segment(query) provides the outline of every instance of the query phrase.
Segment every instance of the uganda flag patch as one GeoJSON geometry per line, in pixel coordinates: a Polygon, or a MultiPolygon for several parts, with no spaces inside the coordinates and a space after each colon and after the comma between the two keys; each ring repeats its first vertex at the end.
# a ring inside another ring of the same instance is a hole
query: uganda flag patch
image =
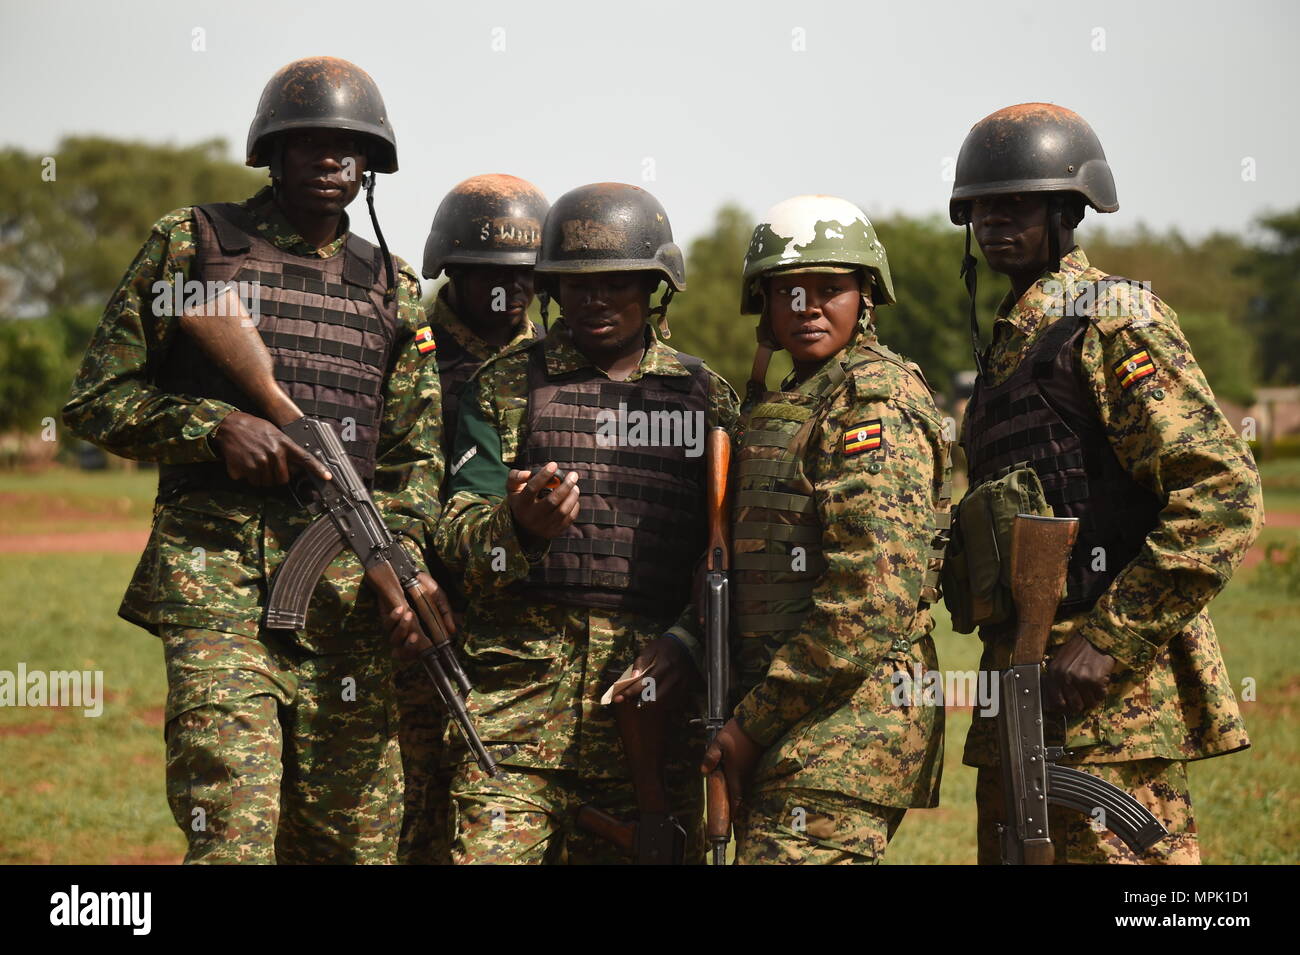
{"type": "Polygon", "coordinates": [[[882,427],[880,419],[876,419],[855,426],[846,430],[843,435],[843,451],[846,456],[880,448],[882,436],[882,427]]]}
{"type": "Polygon", "coordinates": [[[1131,354],[1115,365],[1113,369],[1122,390],[1126,390],[1131,387],[1137,382],[1155,373],[1155,367],[1146,349],[1141,349],[1131,354]]]}
{"type": "Polygon", "coordinates": [[[420,354],[426,354],[436,350],[436,343],[430,326],[426,325],[418,329],[415,337],[415,341],[417,349],[420,354]]]}

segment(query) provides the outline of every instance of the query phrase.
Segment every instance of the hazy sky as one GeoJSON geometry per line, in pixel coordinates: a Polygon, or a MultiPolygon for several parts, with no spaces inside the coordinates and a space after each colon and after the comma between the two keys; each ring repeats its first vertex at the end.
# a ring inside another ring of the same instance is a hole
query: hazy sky
{"type": "MultiPolygon", "coordinates": [[[[1243,229],[1258,213],[1300,204],[1296,94],[1300,89],[1299,16],[1295,2],[975,2],[593,3],[175,2],[0,2],[0,142],[48,153],[63,135],[90,132],[181,144],[221,135],[239,159],[261,88],[279,66],[301,56],[328,54],[352,60],[376,77],[398,136],[400,172],[380,179],[376,200],[392,249],[418,266],[429,222],[441,197],[459,180],[482,172],[508,172],[534,181],[551,199],[584,182],[616,180],[641,184],[660,197],[682,243],[707,228],[718,204],[733,199],[755,214],[794,193],[821,192],[850,197],[874,216],[890,211],[942,213],[951,187],[945,176],[970,125],[998,107],[1030,100],[1054,101],[1080,112],[1096,128],[1115,172],[1122,209],[1107,224],[1176,226],[1195,236],[1214,228],[1243,229]],[[1246,160],[1253,160],[1253,181],[1242,178],[1246,160]]],[[[352,207],[358,232],[371,235],[360,200],[352,207]]],[[[194,196],[196,202],[240,197],[194,196]]]]}

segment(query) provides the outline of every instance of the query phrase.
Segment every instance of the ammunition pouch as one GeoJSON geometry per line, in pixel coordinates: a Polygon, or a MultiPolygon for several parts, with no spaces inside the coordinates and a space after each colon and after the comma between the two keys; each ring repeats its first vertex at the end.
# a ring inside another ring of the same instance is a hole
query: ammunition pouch
{"type": "Polygon", "coordinates": [[[1011,540],[1016,514],[1053,516],[1037,472],[1026,465],[1014,465],[968,491],[954,510],[952,531],[942,570],[942,593],[956,632],[969,634],[977,627],[1007,623],[1015,617],[1011,589],[1011,540]]]}

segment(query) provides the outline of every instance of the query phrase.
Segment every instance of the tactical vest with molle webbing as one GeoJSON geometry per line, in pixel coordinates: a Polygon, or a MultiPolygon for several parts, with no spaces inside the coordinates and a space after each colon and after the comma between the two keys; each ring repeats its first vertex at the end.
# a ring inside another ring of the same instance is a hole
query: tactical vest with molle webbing
{"type": "MultiPolygon", "coordinates": [[[[836,396],[851,384],[854,373],[875,362],[887,361],[904,369],[930,390],[918,368],[877,342],[856,347],[850,355],[827,362],[801,392],[765,392],[746,413],[733,494],[731,580],[734,628],[739,637],[782,642],[799,629],[811,610],[814,585],[827,568],[822,546],[823,531],[817,511],[813,485],[802,467],[806,450],[815,433],[825,427],[825,419],[836,396]]],[[[936,534],[932,542],[917,612],[918,616],[936,599],[948,525],[951,489],[945,444],[935,507],[936,534]]],[[[901,639],[892,649],[903,653],[930,628],[911,626],[911,640],[901,639]]]]}
{"type": "Polygon", "coordinates": [[[705,444],[709,404],[709,376],[700,358],[677,353],[689,376],[645,376],[636,381],[611,381],[591,366],[551,378],[546,369],[543,339],[529,349],[527,437],[515,467],[534,471],[555,460],[559,475],[577,471],[582,504],[573,524],[550,542],[547,555],[517,587],[535,600],[605,609],[620,609],[662,617],[674,617],[691,601],[692,573],[705,547],[705,444]],[[689,415],[698,456],[688,456],[683,441],[657,447],[634,439],[632,414],[647,423],[645,438],[656,432],[647,422],[679,421],[678,437],[684,437],[689,415]],[[627,414],[629,440],[624,445],[609,430],[627,414]]]}
{"type": "MultiPolygon", "coordinates": [[[[1018,466],[1028,466],[1038,475],[1046,501],[1055,517],[1077,517],[1081,523],[1070,561],[1066,591],[1057,613],[1058,620],[1091,608],[1118,574],[1138,553],[1164,505],[1153,493],[1136,482],[1120,464],[1108,440],[1094,401],[1083,384],[1080,362],[1081,344],[1092,315],[1071,307],[1041,334],[1006,381],[994,386],[979,378],[966,410],[962,444],[966,452],[971,489],[1018,466]]],[[[1127,281],[1108,275],[1103,281],[1111,283],[1127,281]]],[[[1075,294],[1075,304],[1084,301],[1081,293],[1075,294]]]]}
{"type": "MultiPolygon", "coordinates": [[[[258,329],[273,358],[276,379],[306,415],[332,422],[363,480],[372,483],[383,407],[383,385],[388,372],[397,330],[397,304],[384,298],[387,286],[380,249],[350,233],[341,252],[325,260],[285,252],[259,234],[248,212],[236,204],[220,203],[193,207],[196,256],[191,278],[205,282],[256,283],[258,329]]],[[[179,333],[156,373],[158,384],[173,393],[225,401],[250,414],[263,416],[186,335],[179,333]]],[[[234,489],[263,495],[272,491],[229,479],[222,461],[160,467],[160,491],[234,489]]]]}

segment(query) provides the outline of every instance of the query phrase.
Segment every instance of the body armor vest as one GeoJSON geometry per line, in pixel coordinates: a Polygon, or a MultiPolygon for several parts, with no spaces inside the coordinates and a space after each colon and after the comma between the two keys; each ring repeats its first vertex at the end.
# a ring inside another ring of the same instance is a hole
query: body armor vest
{"type": "MultiPolygon", "coordinates": [[[[353,233],[348,235],[342,252],[327,259],[310,258],[283,251],[258,234],[247,211],[234,204],[224,203],[194,207],[196,258],[192,276],[196,280],[257,283],[260,333],[274,360],[275,378],[306,415],[332,422],[360,475],[368,483],[372,483],[383,403],[382,387],[390,364],[397,325],[397,303],[385,300],[386,283],[379,250],[353,233]]],[[[179,333],[158,375],[159,385],[174,393],[221,400],[254,415],[263,414],[210,361],[191,339],[179,333]]],[[[160,468],[160,488],[235,488],[266,493],[263,489],[229,479],[221,461],[189,465],[171,465],[160,468]]]]}
{"type": "MultiPolygon", "coordinates": [[[[809,440],[823,429],[825,417],[837,395],[848,385],[854,371],[876,361],[889,361],[915,374],[896,354],[877,342],[857,348],[857,354],[827,362],[801,392],[766,392],[745,412],[743,437],[737,460],[732,515],[732,585],[734,627],[741,638],[777,635],[779,639],[800,628],[812,605],[812,591],[827,567],[822,548],[823,530],[816,508],[814,486],[802,468],[809,440]]],[[[918,613],[935,600],[949,517],[950,490],[946,458],[941,464],[943,483],[936,505],[936,537],[932,543],[918,613]]],[[[912,628],[917,640],[929,630],[912,628]]]]}
{"type": "Polygon", "coordinates": [[[700,359],[678,353],[690,376],[646,376],[637,381],[610,381],[592,367],[554,378],[547,375],[543,341],[539,341],[528,350],[528,436],[516,467],[533,471],[554,460],[561,474],[577,471],[582,502],[575,522],[550,543],[548,554],[520,586],[529,597],[555,603],[639,612],[658,617],[675,616],[691,599],[692,571],[703,552],[706,540],[704,439],[709,403],[709,377],[700,359]],[[643,437],[665,434],[670,416],[679,417],[683,430],[690,415],[698,428],[700,456],[688,457],[683,442],[657,447],[634,435],[633,424],[644,421],[643,437]],[[607,436],[627,415],[627,442],[607,436]]]}
{"type": "MultiPolygon", "coordinates": [[[[971,487],[1002,475],[1018,466],[1029,466],[1037,473],[1054,516],[1079,518],[1079,532],[1069,565],[1066,594],[1057,613],[1058,619],[1091,608],[1118,573],[1136,557],[1162,508],[1162,501],[1127,474],[1112,450],[1094,404],[1083,385],[1079,357],[1090,316],[1078,316],[1076,309],[1069,308],[1040,336],[1008,379],[995,387],[978,378],[966,411],[963,438],[971,487]]],[[[1106,281],[1125,281],[1108,276],[1106,281]]]]}

